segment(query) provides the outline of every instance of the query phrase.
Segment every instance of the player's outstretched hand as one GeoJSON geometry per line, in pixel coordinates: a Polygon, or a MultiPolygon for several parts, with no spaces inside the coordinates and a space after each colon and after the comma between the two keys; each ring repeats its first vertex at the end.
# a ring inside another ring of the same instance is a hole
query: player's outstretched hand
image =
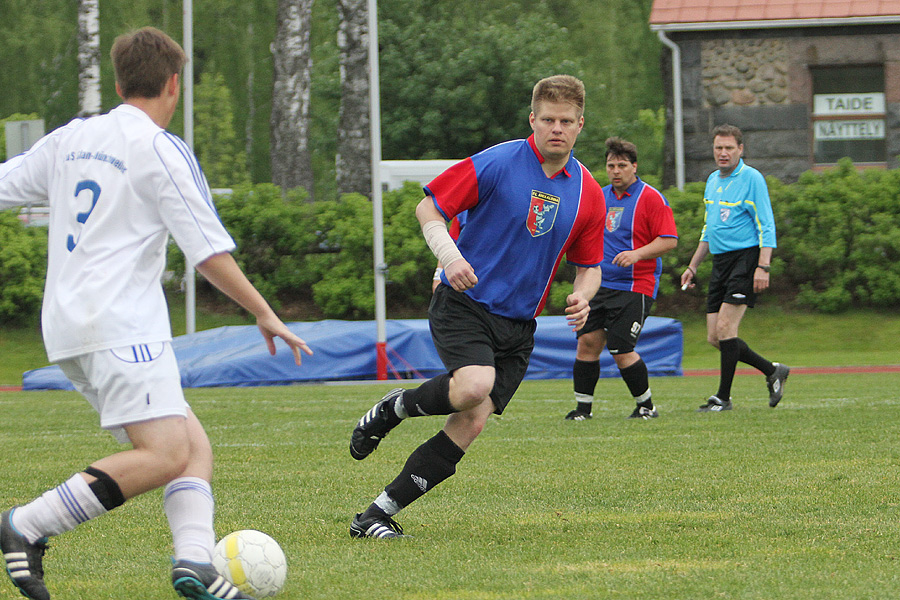
{"type": "Polygon", "coordinates": [[[580,330],[585,324],[590,311],[589,301],[583,297],[580,293],[573,293],[567,296],[567,308],[565,309],[567,321],[570,327],[575,331],[580,330]]]}
{"type": "Polygon", "coordinates": [[[301,366],[301,350],[310,356],[314,352],[309,348],[305,341],[294,334],[288,328],[277,316],[272,315],[257,320],[257,325],[266,342],[270,355],[276,355],[275,337],[281,338],[292,350],[296,365],[301,366]]]}
{"type": "Polygon", "coordinates": [[[478,279],[471,265],[463,258],[453,262],[444,269],[444,273],[453,289],[460,292],[464,291],[473,287],[478,283],[478,279]]]}

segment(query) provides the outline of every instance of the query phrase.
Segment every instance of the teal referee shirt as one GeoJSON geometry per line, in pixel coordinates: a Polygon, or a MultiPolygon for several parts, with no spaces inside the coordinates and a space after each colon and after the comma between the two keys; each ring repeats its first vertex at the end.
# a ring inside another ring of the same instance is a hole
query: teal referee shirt
{"type": "Polygon", "coordinates": [[[717,169],[708,178],[704,195],[706,212],[705,222],[700,239],[709,243],[710,253],[716,254],[753,247],[777,247],[775,224],[770,200],[765,179],[759,171],[747,165],[740,159],[734,171],[728,176],[723,178],[717,169]]]}

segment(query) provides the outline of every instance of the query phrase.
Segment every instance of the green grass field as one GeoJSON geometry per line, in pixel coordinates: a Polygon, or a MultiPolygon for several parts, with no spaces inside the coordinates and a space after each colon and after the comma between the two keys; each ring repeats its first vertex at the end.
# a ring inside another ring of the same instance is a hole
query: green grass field
{"type": "MultiPolygon", "coordinates": [[[[736,410],[721,415],[698,414],[693,411],[716,388],[716,377],[655,378],[651,383],[662,418],[638,423],[624,419],[632,408],[624,384],[617,378],[600,380],[593,420],[579,424],[561,419],[573,405],[570,380],[525,382],[505,415],[492,419],[453,477],[397,517],[413,538],[391,541],[351,540],[348,522],[396,475],[409,453],[441,426],[441,418],[413,419],[399,427],[373,456],[361,463],[350,459],[346,444],[355,421],[391,384],[371,384],[187,390],[188,399],[206,426],[216,450],[217,529],[220,535],[240,528],[258,528],[276,537],[287,552],[290,570],[282,600],[400,600],[631,599],[896,598],[900,593],[898,508],[900,504],[900,453],[895,444],[900,428],[900,374],[810,375],[797,371],[788,381],[786,398],[776,410],[768,409],[763,376],[738,375],[734,390],[736,410]]],[[[158,491],[132,501],[110,515],[54,540],[45,563],[48,583],[55,599],[175,598],[168,581],[169,536],[158,491]]],[[[27,501],[120,446],[96,427],[96,417],[78,394],[65,392],[1,392],[0,508],[27,501]]],[[[764,354],[793,366],[899,364],[900,315],[869,312],[824,316],[762,308],[748,313],[741,335],[764,354]]],[[[22,371],[46,364],[37,329],[0,330],[0,384],[20,384],[22,371]]],[[[719,355],[706,344],[703,315],[683,316],[685,369],[717,368],[719,355]]],[[[199,329],[244,322],[241,318],[199,314],[199,329]]],[[[9,582],[0,580],[0,600],[19,598],[9,582]]],[[[183,318],[175,308],[175,333],[183,333],[183,318]]]]}
{"type": "MultiPolygon", "coordinates": [[[[686,599],[889,599],[900,595],[900,530],[898,523],[900,453],[895,442],[900,434],[900,373],[853,375],[791,375],[783,404],[770,410],[762,376],[737,376],[734,412],[702,415],[693,411],[716,386],[716,377],[655,378],[651,383],[662,417],[649,422],[625,420],[632,407],[620,379],[600,380],[594,420],[577,423],[562,418],[572,405],[570,381],[525,382],[505,415],[493,418],[452,477],[398,516],[411,538],[391,541],[355,540],[348,537],[349,521],[396,475],[409,453],[442,425],[439,417],[405,421],[366,462],[353,461],[346,447],[355,420],[390,386],[386,384],[331,385],[187,390],[188,398],[210,434],[216,453],[217,530],[221,536],[234,529],[258,527],[282,542],[291,568],[282,600],[686,599]]],[[[109,515],[55,539],[45,561],[47,582],[56,599],[175,598],[168,581],[169,536],[158,490],[134,500],[109,515]]],[[[25,502],[97,458],[121,448],[96,426],[95,416],[78,394],[65,392],[0,392],[0,439],[5,457],[0,463],[0,506],[25,502]]],[[[18,598],[8,581],[0,581],[0,599],[18,598]]]]}

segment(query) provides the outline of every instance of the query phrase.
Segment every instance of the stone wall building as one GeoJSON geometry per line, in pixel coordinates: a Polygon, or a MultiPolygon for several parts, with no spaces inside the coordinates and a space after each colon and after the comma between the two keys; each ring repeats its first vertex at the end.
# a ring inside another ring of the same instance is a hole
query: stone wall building
{"type": "Polygon", "coordinates": [[[862,167],[893,168],[900,165],[900,0],[847,0],[840,2],[800,0],[654,0],[649,25],[671,49],[663,55],[663,84],[666,88],[667,118],[665,185],[676,184],[676,112],[682,113],[684,181],[703,181],[714,168],[709,131],[718,124],[729,123],[743,129],[746,161],[767,174],[792,183],[806,170],[824,168],[847,155],[862,167]],[[673,78],[680,70],[681,110],[676,110],[673,78]]]}

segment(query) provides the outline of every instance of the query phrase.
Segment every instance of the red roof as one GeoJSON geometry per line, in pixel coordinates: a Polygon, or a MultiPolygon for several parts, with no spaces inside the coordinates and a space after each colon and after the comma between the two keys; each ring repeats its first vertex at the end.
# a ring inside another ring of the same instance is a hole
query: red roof
{"type": "Polygon", "coordinates": [[[876,21],[895,22],[900,21],[900,0],[654,0],[649,22],[655,28],[664,29],[666,25],[701,24],[728,24],[733,26],[739,22],[814,20],[828,22],[836,20],[860,19],[860,23],[876,21]]]}

